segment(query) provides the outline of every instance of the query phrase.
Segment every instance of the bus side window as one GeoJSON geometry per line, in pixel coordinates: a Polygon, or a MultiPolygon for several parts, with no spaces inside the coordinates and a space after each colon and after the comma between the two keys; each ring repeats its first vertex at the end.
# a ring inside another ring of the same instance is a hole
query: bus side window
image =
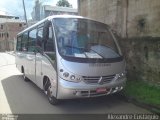
{"type": "Polygon", "coordinates": [[[31,52],[35,52],[36,48],[35,49],[36,43],[36,37],[37,31],[38,30],[34,29],[30,31],[29,34],[28,48],[28,51],[31,52]]]}
{"type": "Polygon", "coordinates": [[[22,36],[18,36],[17,39],[17,44],[16,49],[17,51],[21,51],[22,50],[21,47],[21,40],[22,36]]]}
{"type": "Polygon", "coordinates": [[[51,22],[46,22],[48,23],[45,23],[43,34],[44,34],[44,51],[47,52],[54,52],[55,51],[54,48],[54,40],[52,27],[51,22]]]}
{"type": "Polygon", "coordinates": [[[42,22],[42,24],[38,26],[37,31],[37,37],[36,46],[40,48],[41,50],[42,48],[43,44],[42,46],[43,42],[43,30],[44,24],[42,22]]]}
{"type": "Polygon", "coordinates": [[[22,35],[21,44],[21,50],[23,51],[27,51],[27,46],[28,42],[27,44],[28,40],[28,32],[26,32],[22,35]]]}

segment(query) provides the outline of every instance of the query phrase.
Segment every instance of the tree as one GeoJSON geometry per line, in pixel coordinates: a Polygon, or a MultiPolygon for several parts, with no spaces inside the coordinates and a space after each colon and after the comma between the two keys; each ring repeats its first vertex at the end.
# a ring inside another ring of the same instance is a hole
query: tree
{"type": "Polygon", "coordinates": [[[68,7],[72,7],[72,5],[66,0],[59,0],[56,5],[57,6],[68,7]]]}

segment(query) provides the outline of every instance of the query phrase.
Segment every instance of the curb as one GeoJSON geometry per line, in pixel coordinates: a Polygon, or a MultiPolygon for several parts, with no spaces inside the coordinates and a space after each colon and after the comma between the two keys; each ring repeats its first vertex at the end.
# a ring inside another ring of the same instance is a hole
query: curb
{"type": "Polygon", "coordinates": [[[138,100],[133,97],[124,95],[124,93],[120,94],[123,96],[126,101],[132,103],[137,106],[139,106],[150,111],[151,112],[156,114],[160,116],[160,107],[153,105],[145,103],[142,102],[138,100]]]}

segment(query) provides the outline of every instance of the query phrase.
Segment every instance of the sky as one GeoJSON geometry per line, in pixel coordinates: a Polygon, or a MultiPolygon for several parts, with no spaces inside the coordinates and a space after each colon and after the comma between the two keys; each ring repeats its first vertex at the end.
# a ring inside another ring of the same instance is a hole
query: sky
{"type": "MultiPolygon", "coordinates": [[[[20,18],[24,18],[24,15],[23,4],[22,0],[0,0],[0,11],[5,12],[6,12],[10,15],[19,16],[20,18]]],[[[33,10],[33,8],[35,4],[35,0],[24,0],[27,14],[27,18],[30,19],[31,19],[31,13],[33,10]]],[[[41,0],[39,1],[46,5],[51,5],[55,6],[58,0],[41,0]]],[[[69,3],[72,4],[73,8],[77,8],[77,0],[68,0],[69,3]]]]}

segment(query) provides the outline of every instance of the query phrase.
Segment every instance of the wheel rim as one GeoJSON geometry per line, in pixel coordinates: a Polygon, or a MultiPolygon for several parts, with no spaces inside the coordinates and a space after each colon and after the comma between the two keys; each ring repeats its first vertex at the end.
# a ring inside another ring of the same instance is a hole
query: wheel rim
{"type": "Polygon", "coordinates": [[[47,94],[49,101],[52,101],[52,94],[51,87],[50,85],[47,91],[47,94]]]}
{"type": "MultiPolygon", "coordinates": [[[[51,85],[49,85],[47,90],[47,94],[49,101],[52,101],[52,96],[51,85]]],[[[50,84],[49,83],[49,78],[47,78],[47,82],[46,85],[50,84]]]]}

